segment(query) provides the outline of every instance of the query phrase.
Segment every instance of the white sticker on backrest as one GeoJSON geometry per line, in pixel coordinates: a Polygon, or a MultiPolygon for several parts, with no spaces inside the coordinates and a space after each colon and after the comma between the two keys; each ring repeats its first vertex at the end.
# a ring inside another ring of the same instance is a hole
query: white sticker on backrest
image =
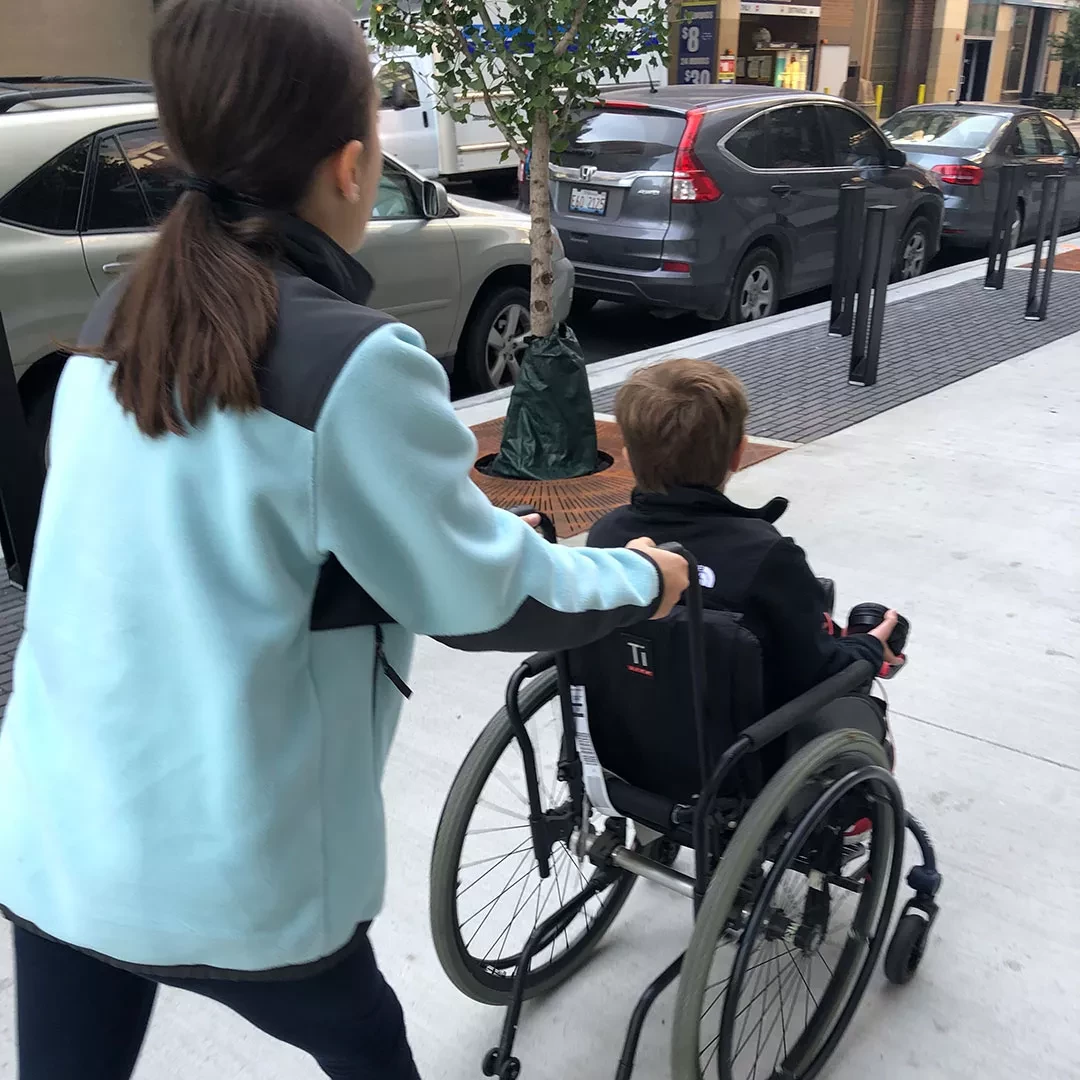
{"type": "Polygon", "coordinates": [[[617,812],[612,805],[606,785],[603,769],[596,753],[589,726],[585,688],[580,685],[570,685],[572,711],[575,723],[575,740],[577,752],[582,765],[584,786],[589,800],[598,812],[609,816],[617,816],[617,812]]]}
{"type": "Polygon", "coordinates": [[[714,588],[716,581],[716,576],[713,569],[703,564],[698,564],[698,572],[699,582],[702,588],[714,588]]]}

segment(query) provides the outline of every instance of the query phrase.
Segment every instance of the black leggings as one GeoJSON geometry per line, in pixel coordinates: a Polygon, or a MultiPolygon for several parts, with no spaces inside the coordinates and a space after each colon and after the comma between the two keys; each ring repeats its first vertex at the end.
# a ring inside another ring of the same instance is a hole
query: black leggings
{"type": "MultiPolygon", "coordinates": [[[[154,981],[102,963],[70,947],[18,928],[14,929],[18,1023],[19,1080],[129,1080],[144,1038],[158,987],[154,981]]],[[[346,959],[316,976],[294,980],[234,981],[219,979],[160,980],[223,1003],[270,1036],[308,1052],[327,1075],[335,1080],[420,1080],[407,1041],[401,1006],[379,970],[366,935],[346,959]]]]}

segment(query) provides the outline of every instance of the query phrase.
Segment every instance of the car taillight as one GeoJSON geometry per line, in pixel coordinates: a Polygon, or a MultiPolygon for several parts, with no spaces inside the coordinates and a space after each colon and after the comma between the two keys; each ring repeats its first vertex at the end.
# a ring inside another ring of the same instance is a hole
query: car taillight
{"type": "Polygon", "coordinates": [[[681,273],[691,273],[691,266],[688,262],[676,260],[666,260],[662,260],[661,269],[666,272],[681,273]]]}
{"type": "Polygon", "coordinates": [[[722,192],[700,163],[693,149],[704,115],[703,110],[692,110],[687,113],[685,127],[675,157],[672,185],[672,203],[691,203],[715,201],[721,197],[722,192]]]}
{"type": "Polygon", "coordinates": [[[968,164],[957,165],[943,164],[934,165],[932,171],[936,174],[945,182],[950,184],[968,186],[976,186],[981,184],[983,177],[983,171],[980,166],[968,164]]]}

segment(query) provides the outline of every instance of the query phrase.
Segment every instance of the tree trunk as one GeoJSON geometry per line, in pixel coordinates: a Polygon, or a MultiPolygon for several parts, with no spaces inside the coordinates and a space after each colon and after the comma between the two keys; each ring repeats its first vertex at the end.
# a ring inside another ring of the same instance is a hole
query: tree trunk
{"type": "Polygon", "coordinates": [[[531,302],[530,309],[531,333],[539,337],[547,337],[555,331],[553,305],[553,253],[554,247],[552,231],[549,179],[549,166],[551,145],[549,116],[545,113],[537,113],[533,126],[530,167],[531,253],[531,302]]]}

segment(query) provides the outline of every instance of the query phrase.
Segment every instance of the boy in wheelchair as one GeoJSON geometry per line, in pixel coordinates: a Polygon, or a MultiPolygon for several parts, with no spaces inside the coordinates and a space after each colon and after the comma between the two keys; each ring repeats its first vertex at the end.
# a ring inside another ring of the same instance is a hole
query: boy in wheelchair
{"type": "MultiPolygon", "coordinates": [[[[774,527],[788,500],[776,497],[760,509],[740,506],[723,492],[728,480],[739,467],[747,445],[745,425],[749,409],[744,387],[731,372],[706,361],[676,359],[638,370],[620,389],[614,407],[636,482],[630,505],[617,509],[595,524],[587,542],[594,547],[616,547],[644,534],[658,543],[679,542],[697,558],[705,608],[732,613],[756,639],[760,650],[764,710],[772,711],[860,659],[869,661],[875,671],[891,674],[903,662],[889,647],[890,635],[896,643],[897,614],[889,610],[879,624],[862,633],[838,632],[831,620],[831,585],[815,577],[801,548],[774,527]]],[[[833,701],[812,721],[803,722],[788,738],[784,757],[826,731],[842,728],[862,729],[881,741],[893,757],[883,702],[870,696],[868,692],[833,701]]]]}

